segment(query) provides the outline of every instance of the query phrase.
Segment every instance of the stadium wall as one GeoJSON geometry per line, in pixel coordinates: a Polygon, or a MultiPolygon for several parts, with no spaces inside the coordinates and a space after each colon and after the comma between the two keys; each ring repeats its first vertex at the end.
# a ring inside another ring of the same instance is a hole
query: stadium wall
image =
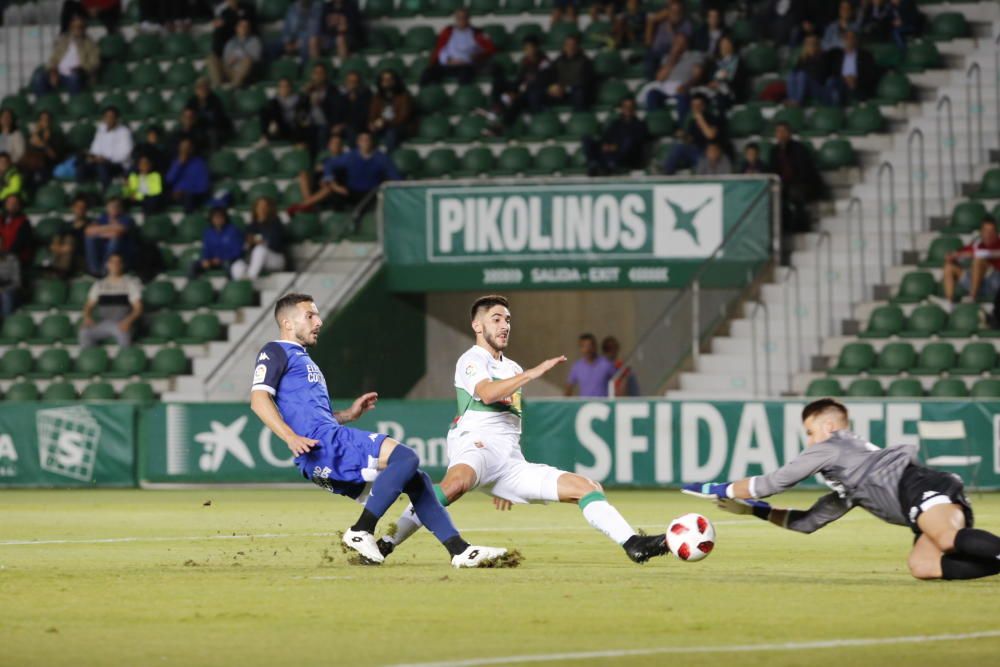
{"type": "MultiPolygon", "coordinates": [[[[163,403],[146,405],[122,403],[84,404],[0,403],[0,487],[77,487],[194,484],[288,483],[302,480],[284,444],[263,427],[245,404],[163,403]]],[[[563,400],[537,400],[526,405],[523,447],[527,458],[590,476],[611,487],[669,487],[685,482],[730,479],[774,470],[799,452],[804,441],[799,418],[802,401],[733,402],[646,400],[563,400]]],[[[928,465],[958,473],[973,487],[1000,490],[1000,402],[934,401],[849,401],[856,432],[878,444],[917,444],[928,465]]],[[[384,432],[416,449],[427,472],[440,477],[446,462],[445,435],[455,407],[452,401],[385,401],[356,424],[361,429],[384,432]]]]}

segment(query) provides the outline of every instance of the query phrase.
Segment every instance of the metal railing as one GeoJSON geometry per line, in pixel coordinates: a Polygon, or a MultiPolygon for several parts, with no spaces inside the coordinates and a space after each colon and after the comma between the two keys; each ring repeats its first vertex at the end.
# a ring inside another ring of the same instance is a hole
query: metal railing
{"type": "Polygon", "coordinates": [[[759,386],[758,359],[760,351],[757,334],[757,312],[764,311],[764,343],[763,348],[765,360],[765,396],[771,396],[771,351],[772,343],[770,335],[770,326],[768,309],[766,303],[759,298],[753,301],[754,306],[749,315],[751,327],[751,346],[753,351],[751,355],[753,386],[753,394],[755,398],[760,397],[759,386]]]}
{"type": "Polygon", "coordinates": [[[911,130],[907,140],[907,166],[908,170],[907,191],[909,212],[910,246],[915,248],[917,241],[917,231],[926,219],[926,174],[924,133],[920,128],[916,127],[911,130]],[[920,187],[919,192],[920,213],[919,217],[915,216],[914,197],[914,180],[919,180],[920,187]],[[919,139],[919,170],[914,174],[913,155],[913,145],[915,139],[919,139]]]}
{"type": "Polygon", "coordinates": [[[794,386],[795,369],[803,364],[802,353],[804,347],[803,340],[801,318],[801,287],[800,274],[794,266],[787,266],[783,285],[783,295],[785,315],[786,344],[790,344],[791,339],[786,336],[791,330],[790,316],[794,313],[796,335],[795,340],[795,355],[789,355],[787,349],[785,356],[795,361],[788,365],[788,377],[789,387],[794,386]],[[794,292],[794,310],[790,308],[789,297],[789,289],[790,279],[793,274],[795,279],[794,292]]]}
{"type": "Polygon", "coordinates": [[[886,277],[886,259],[884,243],[884,217],[886,210],[883,194],[883,174],[889,172],[889,200],[890,244],[890,261],[894,261],[896,254],[896,216],[894,167],[890,162],[885,161],[880,164],[877,173],[877,219],[878,223],[880,283],[884,284],[886,277]]]}
{"type": "Polygon", "coordinates": [[[855,275],[852,258],[857,256],[859,265],[858,270],[860,281],[860,298],[864,298],[867,287],[867,280],[865,262],[865,256],[866,246],[864,234],[863,205],[860,197],[854,196],[849,202],[846,213],[847,221],[848,263],[848,291],[850,300],[855,300],[855,291],[854,287],[855,275]],[[858,233],[857,243],[855,243],[853,222],[856,221],[858,233]]]}
{"type": "Polygon", "coordinates": [[[834,320],[833,287],[829,279],[833,269],[832,235],[828,231],[822,230],[817,233],[819,237],[815,250],[816,284],[816,312],[817,334],[817,351],[821,350],[823,337],[829,334],[834,320]],[[822,290],[823,284],[827,283],[827,296],[825,307],[827,314],[825,328],[823,324],[823,316],[824,304],[822,290]],[[824,274],[822,263],[822,248],[826,245],[826,273],[824,274]]]}
{"type": "Polygon", "coordinates": [[[968,131],[967,145],[969,164],[969,179],[971,183],[974,179],[975,166],[980,162],[983,134],[982,72],[978,62],[973,62],[967,69],[965,82],[967,133],[968,131]],[[972,87],[973,74],[975,79],[976,104],[972,104],[972,87]],[[972,132],[974,115],[976,117],[977,137],[973,142],[972,132]]]}
{"type": "Polygon", "coordinates": [[[936,105],[935,127],[937,139],[937,153],[940,215],[947,215],[946,202],[943,151],[944,144],[948,143],[951,165],[951,191],[947,196],[953,196],[958,189],[958,182],[955,152],[955,138],[953,120],[953,110],[950,96],[946,94],[941,96],[936,105]],[[942,137],[942,110],[945,106],[947,110],[947,125],[948,131],[947,140],[942,137]]]}

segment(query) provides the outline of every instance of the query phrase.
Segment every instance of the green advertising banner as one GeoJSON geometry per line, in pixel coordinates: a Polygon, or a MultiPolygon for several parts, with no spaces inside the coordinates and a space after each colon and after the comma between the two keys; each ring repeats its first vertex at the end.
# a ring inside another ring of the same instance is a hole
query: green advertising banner
{"type": "MultiPolygon", "coordinates": [[[[246,403],[220,404],[172,403],[152,406],[145,413],[141,428],[141,480],[145,484],[196,483],[259,483],[304,481],[296,467],[286,444],[265,428],[246,403]]],[[[446,465],[445,437],[455,409],[453,402],[435,401],[401,401],[381,400],[376,409],[351,425],[360,429],[384,433],[416,449],[426,470],[435,477],[442,475],[446,465]]]]}
{"type": "Polygon", "coordinates": [[[388,183],[382,192],[380,207],[389,285],[395,291],[461,290],[498,287],[519,289],[640,288],[676,288],[686,286],[699,266],[725,242],[705,287],[730,287],[744,284],[748,273],[770,258],[772,221],[771,181],[767,176],[710,181],[654,179],[557,181],[483,185],[388,183]]]}
{"type": "Polygon", "coordinates": [[[85,404],[0,402],[0,487],[128,487],[136,484],[134,455],[136,407],[128,403],[85,404]]]}

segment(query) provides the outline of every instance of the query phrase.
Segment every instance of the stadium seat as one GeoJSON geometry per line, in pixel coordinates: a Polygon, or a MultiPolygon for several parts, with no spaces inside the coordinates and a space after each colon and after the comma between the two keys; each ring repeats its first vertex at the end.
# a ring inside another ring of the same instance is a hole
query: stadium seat
{"type": "MultiPolygon", "coordinates": [[[[595,115],[590,112],[575,112],[570,116],[565,125],[563,138],[566,140],[579,141],[585,136],[596,134],[600,129],[600,125],[595,115]]],[[[647,114],[647,123],[650,124],[650,130],[652,133],[652,124],[650,121],[651,114],[647,114]]],[[[670,112],[666,112],[668,116],[670,112]]]]}
{"type": "Polygon", "coordinates": [[[499,157],[497,167],[494,171],[494,175],[500,175],[509,176],[526,173],[531,169],[532,163],[532,157],[527,148],[520,146],[513,146],[503,150],[499,157]]]}
{"type": "Polygon", "coordinates": [[[845,123],[845,115],[844,110],[838,107],[825,107],[821,106],[816,108],[807,116],[805,128],[801,132],[804,136],[815,137],[823,137],[837,132],[841,130],[845,123]]]}
{"type": "Polygon", "coordinates": [[[90,146],[96,132],[95,127],[92,123],[86,122],[75,124],[66,134],[66,140],[70,148],[76,151],[86,151],[90,146]]]}
{"type": "Polygon", "coordinates": [[[654,137],[668,137],[673,135],[676,130],[676,125],[672,115],[669,110],[665,109],[651,111],[647,113],[645,118],[650,135],[654,137]]]}
{"type": "Polygon", "coordinates": [[[280,21],[284,18],[289,4],[289,0],[260,0],[258,3],[258,14],[259,20],[263,23],[268,23],[280,21]]]}
{"type": "Polygon", "coordinates": [[[805,395],[809,397],[836,397],[843,396],[843,391],[838,381],[831,378],[818,378],[810,382],[805,395]]]}
{"type": "Polygon", "coordinates": [[[918,303],[936,292],[937,285],[932,273],[925,271],[915,271],[906,274],[903,278],[896,296],[890,300],[894,303],[918,303]]]}
{"type": "Polygon", "coordinates": [[[882,132],[885,126],[885,119],[878,107],[879,106],[867,104],[856,108],[849,113],[846,120],[846,126],[841,132],[848,136],[861,136],[869,134],[882,132]]]}
{"type": "Polygon", "coordinates": [[[52,182],[41,187],[37,190],[34,197],[32,206],[29,208],[29,212],[35,211],[63,213],[67,206],[67,200],[65,191],[59,184],[52,182]]]}
{"type": "Polygon", "coordinates": [[[944,265],[945,257],[950,253],[959,250],[964,244],[960,237],[952,235],[944,235],[934,239],[929,247],[927,257],[918,265],[922,268],[939,268],[944,265]]]}
{"type": "Polygon", "coordinates": [[[986,342],[971,342],[964,346],[959,355],[957,366],[951,369],[952,374],[963,375],[979,375],[992,369],[996,366],[997,354],[994,344],[986,342]]]}
{"type": "Polygon", "coordinates": [[[19,401],[23,402],[36,401],[39,399],[39,392],[37,387],[34,382],[27,380],[18,382],[9,387],[5,396],[5,401],[19,401]]]}
{"type": "Polygon", "coordinates": [[[201,242],[203,236],[204,230],[208,227],[209,223],[205,215],[201,213],[188,214],[176,225],[171,242],[185,244],[201,242]]]}
{"type": "Polygon", "coordinates": [[[974,194],[975,197],[980,198],[996,199],[1000,197],[1000,168],[994,168],[989,170],[985,173],[978,189],[974,194]]]}
{"type": "Polygon", "coordinates": [[[901,69],[904,72],[921,72],[927,69],[938,67],[941,62],[941,56],[936,46],[931,42],[923,40],[916,40],[908,42],[901,69]]]}
{"type": "Polygon", "coordinates": [[[14,348],[6,351],[0,361],[0,378],[5,379],[11,379],[25,375],[31,371],[34,365],[34,361],[29,350],[22,348],[14,348]]]}
{"type": "Polygon", "coordinates": [[[932,387],[928,396],[935,398],[960,398],[969,396],[969,392],[965,384],[962,380],[955,378],[946,378],[937,381],[932,387]]]}
{"type": "Polygon", "coordinates": [[[728,128],[730,136],[734,138],[744,138],[761,134],[764,128],[765,124],[763,117],[759,109],[752,107],[746,107],[733,112],[729,115],[728,128]]]}
{"type": "Polygon", "coordinates": [[[885,395],[885,391],[879,381],[871,378],[861,378],[853,381],[847,389],[846,396],[851,397],[879,397],[885,395]]]}
{"type": "Polygon", "coordinates": [[[253,116],[259,113],[266,103],[267,98],[263,90],[258,88],[250,88],[237,91],[234,95],[234,111],[237,116],[253,116]]]}
{"type": "Polygon", "coordinates": [[[950,222],[946,231],[961,234],[967,234],[977,232],[983,219],[987,214],[987,210],[981,202],[975,201],[966,201],[959,204],[953,209],[950,222]]]}
{"type": "Polygon", "coordinates": [[[137,381],[130,383],[123,388],[120,395],[120,400],[127,400],[143,402],[153,401],[157,398],[151,385],[146,382],[137,381]]]}
{"type": "Polygon", "coordinates": [[[105,34],[98,42],[99,49],[102,60],[107,63],[126,60],[128,46],[125,39],[121,33],[105,34]]]}
{"type": "Polygon", "coordinates": [[[924,397],[924,391],[920,381],[913,378],[901,378],[894,381],[890,384],[886,393],[887,397],[897,398],[924,397]]]}
{"type": "Polygon", "coordinates": [[[7,346],[14,345],[20,342],[26,341],[34,337],[36,329],[34,321],[30,315],[15,312],[3,320],[2,328],[0,328],[0,345],[7,346]]]}
{"type": "Polygon", "coordinates": [[[473,84],[461,86],[452,94],[450,107],[454,112],[461,113],[468,113],[478,108],[485,107],[488,102],[487,98],[478,86],[473,84]]]}
{"type": "Polygon", "coordinates": [[[449,97],[443,87],[436,84],[421,87],[417,96],[418,107],[426,114],[439,112],[449,105],[449,97]]]}
{"type": "Polygon", "coordinates": [[[80,399],[85,401],[108,400],[115,400],[115,392],[113,387],[110,383],[101,381],[92,383],[86,386],[80,395],[80,399]]]}
{"type": "Polygon", "coordinates": [[[979,328],[981,313],[979,305],[966,303],[956,305],[949,316],[946,326],[938,333],[943,337],[954,338],[965,338],[970,336],[979,328]]]}
{"type": "Polygon", "coordinates": [[[66,301],[67,293],[67,288],[66,283],[56,280],[44,279],[40,279],[34,283],[32,298],[32,302],[22,307],[29,310],[46,310],[58,307],[66,301]]]}
{"type": "Polygon", "coordinates": [[[905,315],[900,307],[893,305],[886,305],[878,308],[873,312],[869,320],[866,330],[860,334],[860,338],[887,338],[897,334],[903,329],[905,321],[905,315]]]}
{"type": "Polygon", "coordinates": [[[449,176],[458,168],[458,159],[454,151],[450,148],[438,148],[430,152],[423,161],[422,172],[425,177],[432,178],[441,178],[449,176]]]}
{"type": "Polygon", "coordinates": [[[64,105],[59,95],[52,94],[46,95],[36,98],[34,105],[34,109],[35,113],[40,113],[44,111],[50,112],[56,119],[64,115],[65,109],[64,105]]]}
{"type": "Polygon", "coordinates": [[[617,54],[617,51],[609,50],[616,48],[614,40],[612,24],[605,20],[595,20],[590,23],[583,32],[583,36],[582,45],[586,48],[591,49],[600,48],[607,49],[598,53],[613,53],[617,54]]]}
{"type": "MultiPolygon", "coordinates": [[[[140,64],[131,70],[128,86],[130,90],[161,89],[164,82],[164,74],[156,64],[152,62],[145,62],[140,64]]],[[[159,98],[159,93],[151,90],[146,94],[152,97],[159,98]]],[[[139,108],[137,99],[134,109],[138,113],[139,108]]],[[[155,109],[154,113],[159,111],[155,109]]]]}
{"type": "Polygon", "coordinates": [[[429,6],[427,10],[427,16],[442,17],[451,15],[459,7],[463,6],[462,0],[430,0],[429,6]]]}
{"type": "Polygon", "coordinates": [[[908,78],[903,74],[896,72],[887,72],[880,80],[876,90],[876,98],[872,101],[876,104],[897,104],[909,100],[912,95],[912,85],[908,78]]]}
{"type": "Polygon", "coordinates": [[[856,162],[856,157],[851,143],[845,139],[830,139],[823,143],[817,155],[819,168],[824,171],[829,170],[833,170],[853,166],[856,162]]]}
{"type": "Polygon", "coordinates": [[[70,382],[65,381],[51,382],[40,396],[43,401],[74,401],[77,397],[77,393],[74,387],[70,382]]]}
{"type": "Polygon", "coordinates": [[[1000,380],[994,379],[983,379],[976,382],[973,386],[971,392],[971,397],[976,398],[1000,399],[1000,380]]]}
{"type": "Polygon", "coordinates": [[[217,303],[211,307],[222,310],[230,310],[253,305],[256,300],[256,294],[254,290],[252,281],[248,280],[230,280],[223,288],[220,292],[218,298],[217,303]]]}
{"type": "Polygon", "coordinates": [[[65,119],[76,121],[90,121],[99,114],[99,109],[97,103],[92,94],[84,92],[70,97],[65,107],[65,119]]]}
{"type": "Polygon", "coordinates": [[[528,172],[529,174],[544,175],[551,175],[563,172],[568,165],[569,159],[567,152],[563,146],[558,145],[554,146],[546,146],[540,149],[535,157],[533,167],[528,172]]]}
{"type": "Polygon", "coordinates": [[[177,306],[182,309],[189,310],[207,307],[215,301],[215,293],[211,283],[208,280],[201,278],[189,280],[180,293],[177,306]]]}
{"type": "Polygon", "coordinates": [[[494,168],[496,161],[491,151],[484,147],[476,147],[466,151],[461,158],[461,167],[457,173],[461,176],[473,176],[488,173],[494,168]]]}
{"type": "Polygon", "coordinates": [[[597,96],[597,104],[602,107],[609,108],[616,108],[624,98],[629,97],[631,93],[626,84],[619,80],[609,80],[600,85],[597,96]]]}
{"type": "MultiPolygon", "coordinates": [[[[299,214],[291,218],[285,229],[289,237],[293,243],[300,243],[313,240],[317,240],[321,231],[318,219],[315,215],[303,214],[299,214]]],[[[299,196],[301,194],[296,184],[292,184],[286,191],[286,196],[289,191],[299,196]]]]}
{"type": "Polygon", "coordinates": [[[283,154],[278,163],[277,173],[280,178],[296,178],[300,172],[309,172],[312,167],[310,157],[307,151],[300,149],[294,149],[283,154]]]}
{"type": "Polygon", "coordinates": [[[164,112],[164,101],[156,91],[146,91],[138,95],[133,102],[131,111],[128,117],[130,120],[147,121],[161,116],[164,112]]]}
{"type": "Polygon", "coordinates": [[[895,342],[885,345],[879,353],[875,368],[869,372],[878,375],[896,375],[913,367],[916,361],[916,352],[910,343],[895,342]]]}
{"type": "Polygon", "coordinates": [[[79,312],[85,304],[89,296],[90,290],[94,282],[92,279],[77,279],[72,282],[69,287],[69,293],[65,303],[62,304],[61,309],[65,311],[79,312]]]}
{"type": "MultiPolygon", "coordinates": [[[[455,126],[451,138],[461,143],[468,143],[482,140],[485,138],[484,134],[489,127],[488,121],[482,115],[464,115],[455,126]]],[[[448,138],[447,135],[443,138],[448,138]]]]}
{"type": "Polygon", "coordinates": [[[513,14],[530,13],[534,10],[535,0],[505,0],[503,7],[497,11],[498,13],[505,14],[513,14]]]}
{"type": "Polygon", "coordinates": [[[748,73],[753,76],[758,76],[769,72],[773,72],[777,71],[779,67],[778,54],[777,50],[769,46],[761,45],[755,45],[748,48],[743,51],[741,59],[748,73]]]}
{"type": "Polygon", "coordinates": [[[536,141],[544,141],[555,138],[561,134],[562,130],[562,124],[557,115],[551,111],[545,111],[531,116],[530,120],[526,121],[528,139],[536,141]]]}
{"type": "Polygon", "coordinates": [[[136,347],[121,348],[111,363],[111,369],[102,374],[108,378],[125,378],[140,374],[145,370],[148,360],[146,355],[142,348],[136,347]]]}
{"type": "MultiPolygon", "coordinates": [[[[236,147],[247,148],[255,145],[261,140],[262,134],[259,118],[247,118],[237,125],[235,135],[230,144],[236,147]]],[[[238,168],[228,174],[234,176],[238,174],[238,168]]]]}
{"type": "Polygon", "coordinates": [[[102,375],[108,370],[109,364],[109,357],[105,347],[91,347],[80,351],[75,360],[73,370],[67,373],[67,377],[74,379],[86,379],[102,375]]]}
{"type": "Polygon", "coordinates": [[[197,48],[194,40],[190,33],[182,32],[175,32],[165,36],[163,40],[162,51],[162,55],[171,60],[187,60],[197,56],[197,48]]]}
{"type": "Polygon", "coordinates": [[[170,306],[175,302],[177,294],[175,286],[170,281],[160,280],[151,283],[144,288],[142,299],[145,310],[155,310],[170,306]]]}
{"type": "Polygon", "coordinates": [[[187,373],[189,364],[183,349],[175,347],[166,347],[159,350],[154,356],[151,362],[149,370],[141,375],[145,379],[159,379],[187,373]]]}
{"type": "Polygon", "coordinates": [[[280,198],[280,192],[275,184],[269,181],[263,181],[257,183],[249,189],[246,195],[247,202],[251,204],[261,198],[266,198],[277,202],[280,198]]]}
{"type": "Polygon", "coordinates": [[[149,335],[142,341],[147,344],[162,344],[174,341],[183,336],[186,330],[187,326],[180,314],[175,311],[163,311],[155,315],[152,319],[149,328],[149,335]]]}
{"type": "Polygon", "coordinates": [[[240,171],[241,167],[241,162],[239,158],[233,151],[223,149],[212,153],[208,162],[210,173],[216,177],[229,177],[237,175],[240,171]]]}
{"type": "Polygon", "coordinates": [[[469,5],[470,12],[475,16],[481,16],[495,13],[499,10],[500,3],[498,0],[470,0],[469,5]]]}
{"type": "Polygon", "coordinates": [[[543,41],[543,48],[552,51],[560,51],[565,40],[568,36],[580,33],[578,27],[573,23],[565,21],[550,24],[549,29],[545,34],[543,41]]]}
{"type": "MultiPolygon", "coordinates": [[[[174,88],[180,88],[193,85],[198,76],[197,72],[191,63],[184,61],[173,64],[166,72],[164,79],[168,86],[174,88]]],[[[172,98],[183,100],[183,96],[175,95],[172,98]]]]}
{"type": "Polygon", "coordinates": [[[60,313],[47,315],[39,326],[37,333],[31,340],[32,344],[73,343],[77,341],[77,332],[75,328],[67,315],[60,313]]]}
{"type": "Polygon", "coordinates": [[[34,236],[35,240],[47,245],[52,239],[62,228],[64,224],[62,218],[53,216],[45,218],[37,222],[33,228],[34,236]]]}
{"type": "Polygon", "coordinates": [[[158,56],[162,51],[162,46],[161,41],[158,35],[151,33],[139,33],[128,43],[129,55],[129,59],[133,61],[137,61],[158,56]]]}
{"type": "Polygon", "coordinates": [[[451,135],[452,131],[451,125],[447,116],[442,114],[432,114],[421,119],[417,135],[411,141],[416,144],[427,143],[437,143],[445,140],[451,135]]]}
{"type": "Polygon", "coordinates": [[[398,47],[399,52],[408,54],[425,53],[430,52],[434,47],[437,37],[433,28],[429,26],[424,25],[411,28],[402,35],[402,42],[398,47]]]}
{"type": "Polygon", "coordinates": [[[848,343],[841,351],[837,364],[827,372],[832,375],[855,375],[869,370],[875,365],[876,355],[873,347],[867,343],[848,343]]]}
{"type": "Polygon", "coordinates": [[[35,360],[34,370],[27,375],[32,379],[48,379],[54,376],[64,375],[70,372],[72,368],[72,360],[67,350],[63,348],[48,348],[43,351],[35,360]]]}
{"type": "Polygon", "coordinates": [[[618,76],[624,68],[624,63],[621,56],[617,51],[606,50],[598,53],[594,59],[594,71],[597,76],[602,78],[606,78],[618,76]]]}
{"type": "Polygon", "coordinates": [[[963,14],[958,12],[943,12],[936,15],[931,19],[929,28],[926,37],[934,41],[948,41],[969,36],[970,30],[963,14]]]}
{"type": "MultiPolygon", "coordinates": [[[[521,46],[524,40],[531,36],[541,40],[544,38],[545,30],[543,26],[537,23],[524,23],[517,26],[511,33],[511,42],[515,45],[521,46]]],[[[508,7],[511,0],[507,0],[508,7]]]]}
{"type": "Polygon", "coordinates": [[[247,155],[243,162],[242,176],[249,179],[260,178],[268,176],[273,176],[277,167],[277,163],[273,154],[268,148],[261,148],[247,155]]]}
{"type": "Polygon", "coordinates": [[[170,217],[165,214],[148,216],[138,228],[140,236],[145,240],[155,243],[163,243],[170,242],[173,238],[176,232],[175,227],[170,217]]]}
{"type": "Polygon", "coordinates": [[[956,351],[950,343],[942,342],[933,342],[924,346],[921,351],[915,367],[908,370],[912,375],[938,375],[954,366],[956,358],[956,351]]]}
{"type": "Polygon", "coordinates": [[[222,325],[218,317],[212,313],[201,313],[191,318],[187,325],[185,336],[177,341],[183,343],[203,343],[221,339],[223,336],[223,330],[222,325]]]}
{"type": "Polygon", "coordinates": [[[393,0],[367,0],[364,4],[364,14],[370,18],[379,18],[391,16],[394,10],[393,0]]]}

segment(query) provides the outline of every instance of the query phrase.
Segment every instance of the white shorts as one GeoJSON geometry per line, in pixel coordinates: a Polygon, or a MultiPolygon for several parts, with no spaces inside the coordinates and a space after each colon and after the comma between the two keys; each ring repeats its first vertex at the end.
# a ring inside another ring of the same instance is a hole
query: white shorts
{"type": "Polygon", "coordinates": [[[449,432],[447,441],[449,468],[458,464],[468,465],[475,471],[477,478],[476,487],[483,492],[518,504],[555,502],[559,500],[556,480],[565,472],[552,466],[527,462],[521,452],[518,435],[485,435],[466,431],[458,432],[454,430],[449,432]]]}

